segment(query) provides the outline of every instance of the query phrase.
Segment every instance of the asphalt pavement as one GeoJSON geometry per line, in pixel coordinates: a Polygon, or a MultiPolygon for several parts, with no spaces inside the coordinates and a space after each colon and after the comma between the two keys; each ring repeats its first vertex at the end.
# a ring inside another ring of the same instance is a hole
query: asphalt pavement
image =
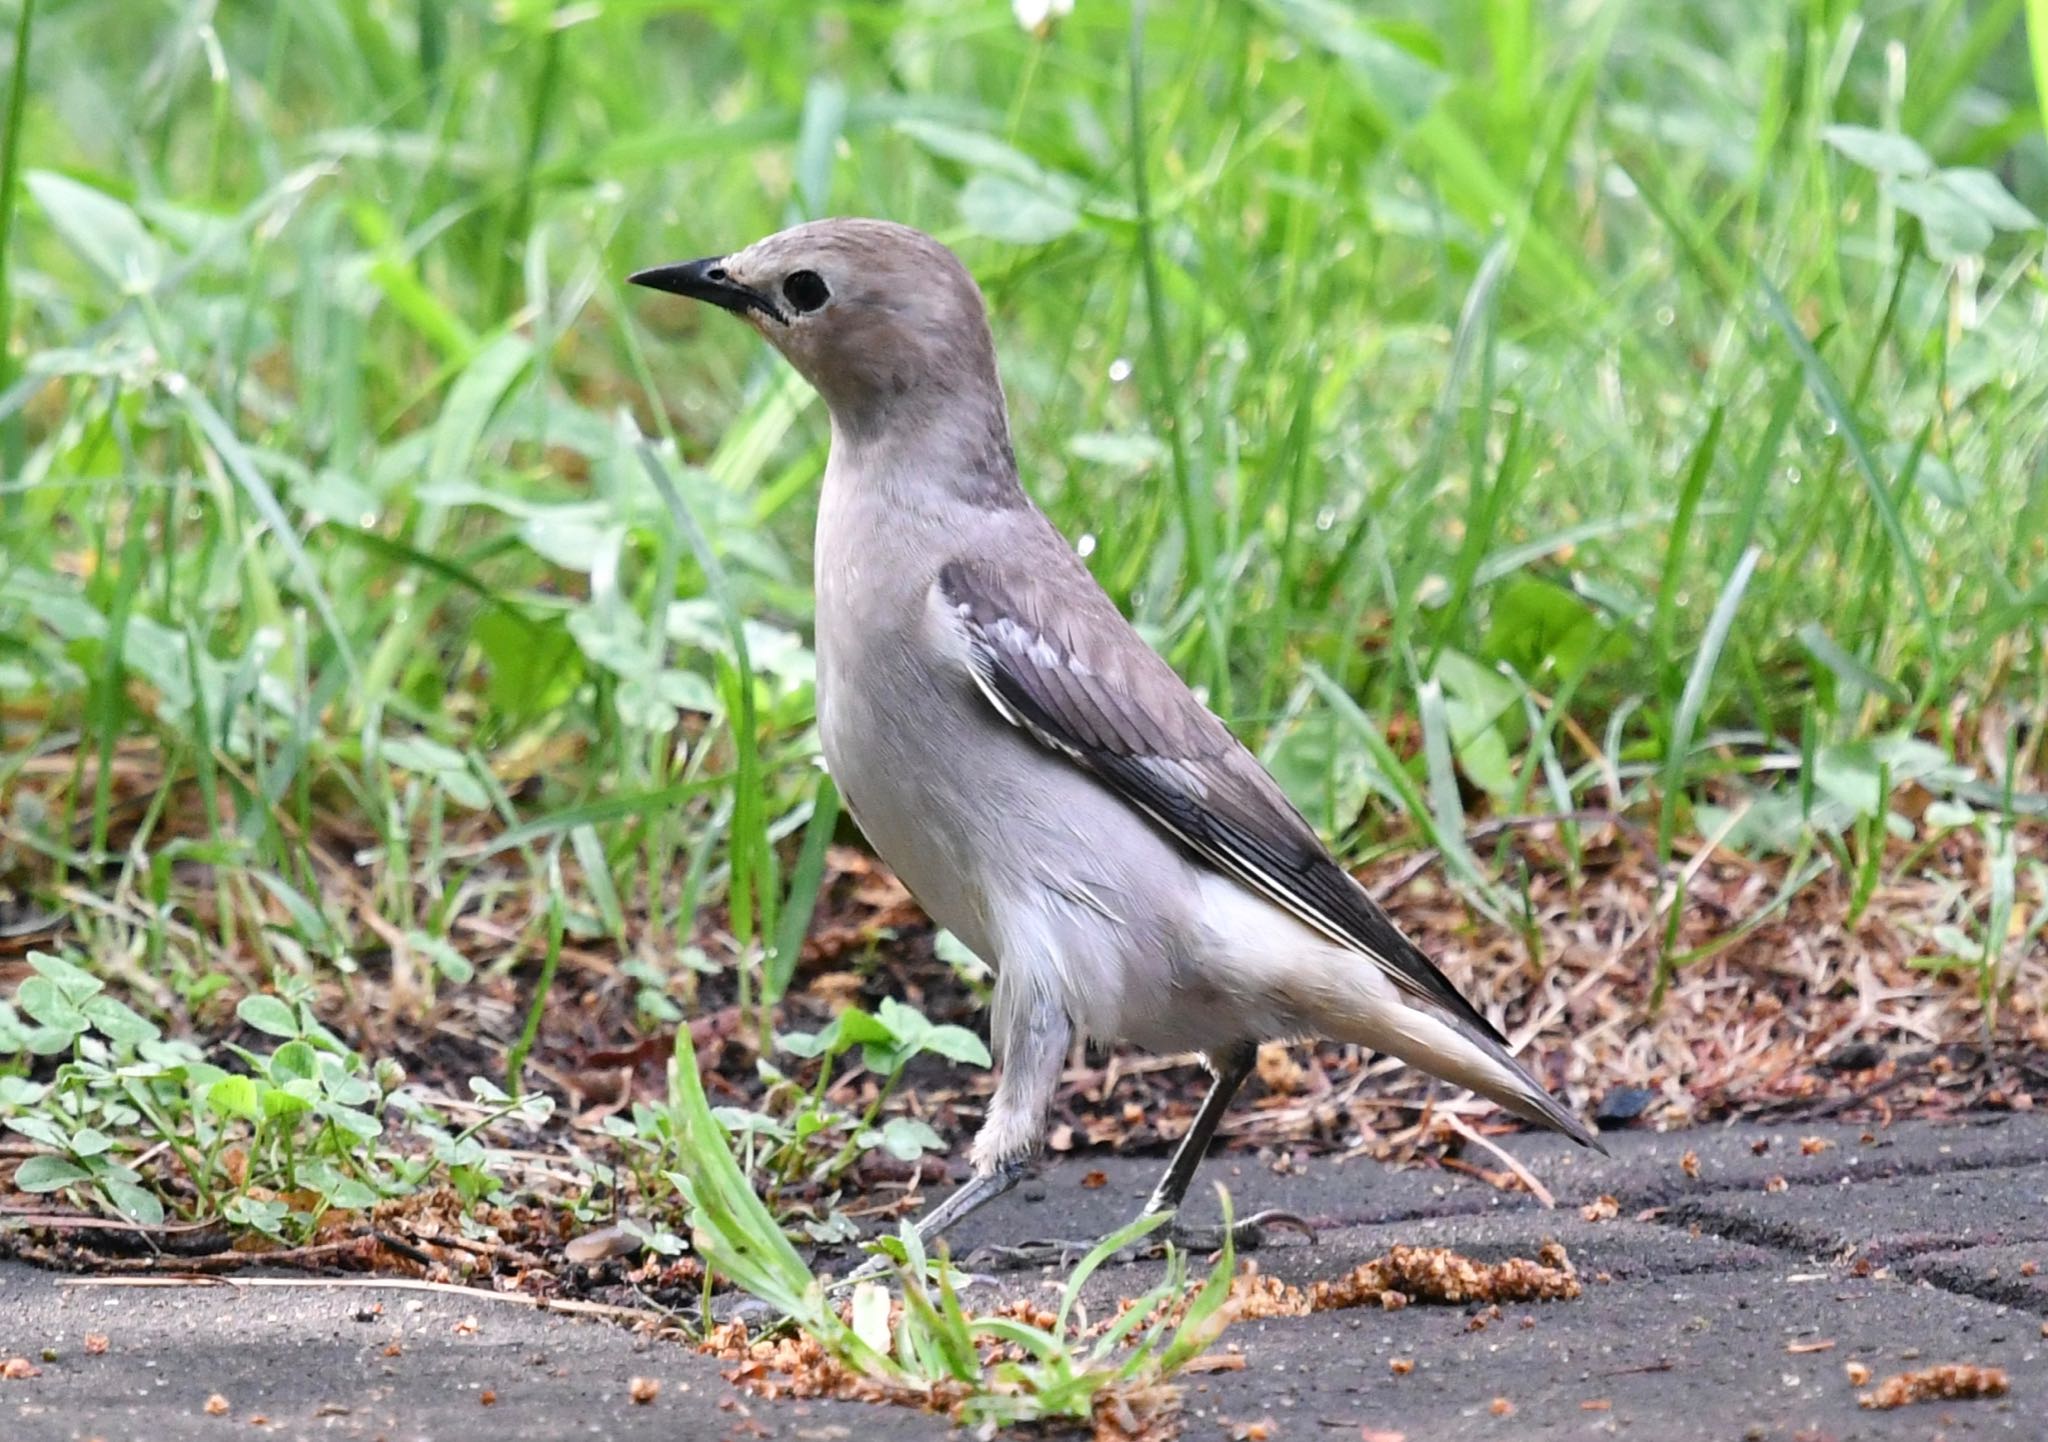
{"type": "MultiPolygon", "coordinates": [[[[1186,1379],[1184,1437],[1282,1442],[1628,1437],[1653,1442],[1804,1442],[2048,1436],[2048,1119],[2024,1115],[1872,1128],[1854,1124],[1615,1135],[1608,1159],[1538,1136],[1510,1138],[1510,1149],[1556,1196],[1555,1210],[1461,1172],[1331,1162],[1278,1174],[1241,1155],[1213,1160],[1202,1176],[1227,1183],[1240,1210],[1285,1207],[1318,1225],[1314,1245],[1283,1239],[1259,1255],[1264,1270],[1297,1284],[1337,1275],[1396,1244],[1449,1246],[1484,1260],[1533,1255],[1546,1239],[1562,1241],[1586,1285],[1580,1299],[1501,1308],[1414,1306],[1240,1322],[1224,1336],[1246,1365],[1186,1379]],[[1859,1407],[1851,1363],[1876,1377],[1952,1361],[2006,1369],[2009,1396],[1872,1411],[1859,1407]]],[[[0,1442],[149,1442],[238,1437],[514,1442],[518,1439],[878,1439],[956,1436],[940,1417],[855,1403],[765,1403],[736,1391],[713,1360],[610,1324],[548,1314],[489,1298],[297,1278],[179,1287],[111,1287],[0,1263],[0,1358],[24,1356],[38,1375],[0,1381],[0,1442]]],[[[1156,1177],[1157,1159],[1060,1160],[959,1230],[956,1251],[1032,1237],[1098,1235],[1133,1213],[1156,1177]]],[[[1145,1289],[1157,1264],[1106,1268],[1088,1291],[1096,1307],[1145,1289]]],[[[996,1274],[978,1296],[1050,1295],[1051,1272],[996,1274]]]]}

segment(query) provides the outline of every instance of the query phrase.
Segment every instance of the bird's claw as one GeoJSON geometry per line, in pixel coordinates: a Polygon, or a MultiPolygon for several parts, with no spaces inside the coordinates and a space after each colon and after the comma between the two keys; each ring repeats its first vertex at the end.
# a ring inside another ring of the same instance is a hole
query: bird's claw
{"type": "MultiPolygon", "coordinates": [[[[1069,1267],[1085,1256],[1098,1244],[1098,1240],[1041,1239],[1013,1245],[987,1245],[970,1254],[969,1261],[996,1271],[1014,1271],[1046,1266],[1069,1267]]],[[[1127,1249],[1110,1260],[1136,1260],[1139,1255],[1135,1249],[1127,1249]]]]}
{"type": "MultiPolygon", "coordinates": [[[[1012,1245],[987,1245],[974,1252],[968,1260],[1002,1271],[1048,1266],[1069,1267],[1088,1254],[1100,1242],[1085,1240],[1047,1239],[1012,1245]]],[[[1170,1244],[1185,1251],[1206,1253],[1221,1250],[1225,1239],[1223,1227],[1185,1224],[1176,1217],[1168,1226],[1112,1254],[1105,1261],[1116,1264],[1158,1259],[1170,1244]]],[[[1269,1209],[1235,1222],[1230,1226],[1230,1242],[1237,1251],[1253,1251],[1265,1244],[1272,1229],[1294,1230],[1313,1243],[1317,1236],[1311,1224],[1296,1214],[1269,1209]]]]}
{"type": "MultiPolygon", "coordinates": [[[[1316,1232],[1311,1224],[1296,1214],[1270,1209],[1233,1222],[1229,1230],[1231,1243],[1237,1251],[1256,1251],[1266,1243],[1270,1229],[1295,1230],[1312,1244],[1316,1239],[1316,1232]]],[[[1224,1242],[1224,1229],[1219,1226],[1199,1226],[1184,1223],[1177,1217],[1166,1231],[1166,1238],[1187,1251],[1211,1252],[1220,1250],[1224,1242]]]]}
{"type": "Polygon", "coordinates": [[[713,1325],[725,1325],[735,1321],[745,1322],[750,1331],[771,1323],[781,1322],[783,1314],[768,1302],[743,1292],[728,1292],[714,1298],[707,1304],[708,1320],[713,1325]]]}

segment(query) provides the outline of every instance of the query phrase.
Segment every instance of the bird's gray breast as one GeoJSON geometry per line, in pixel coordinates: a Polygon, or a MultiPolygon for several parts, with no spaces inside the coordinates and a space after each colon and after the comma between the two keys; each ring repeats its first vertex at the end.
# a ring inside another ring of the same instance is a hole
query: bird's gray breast
{"type": "Polygon", "coordinates": [[[1155,1013],[1168,1001],[1189,885],[1188,865],[1168,839],[1067,757],[1045,746],[991,705],[974,678],[967,632],[935,583],[944,564],[961,558],[963,531],[979,536],[976,554],[987,559],[1008,554],[999,523],[921,529],[900,511],[880,521],[828,491],[817,556],[818,719],[826,761],[868,843],[905,883],[932,919],[1004,972],[1020,967],[1057,992],[1084,1033],[1105,1039],[1142,1032],[1139,1014],[1155,1013]]]}
{"type": "Polygon", "coordinates": [[[991,814],[1002,809],[990,790],[1003,790],[998,758],[1015,753],[1014,739],[982,707],[967,675],[944,649],[944,637],[931,629],[927,599],[939,560],[872,527],[843,525],[832,535],[822,525],[817,567],[818,726],[827,766],[868,842],[936,920],[989,960],[995,960],[987,916],[990,862],[1000,855],[1001,837],[991,829],[991,814]]]}

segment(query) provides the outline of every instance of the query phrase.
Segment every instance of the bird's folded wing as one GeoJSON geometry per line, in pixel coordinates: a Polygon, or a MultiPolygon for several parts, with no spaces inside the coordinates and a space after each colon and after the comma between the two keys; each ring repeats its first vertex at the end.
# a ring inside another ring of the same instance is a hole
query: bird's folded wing
{"type": "Polygon", "coordinates": [[[1505,1048],[1504,1040],[1336,861],[1258,761],[1138,636],[1062,543],[1049,576],[1036,576],[1021,568],[955,561],[942,568],[937,583],[940,599],[964,629],[975,681],[997,713],[1105,783],[1205,862],[1335,942],[1364,954],[1406,992],[1505,1048]]]}

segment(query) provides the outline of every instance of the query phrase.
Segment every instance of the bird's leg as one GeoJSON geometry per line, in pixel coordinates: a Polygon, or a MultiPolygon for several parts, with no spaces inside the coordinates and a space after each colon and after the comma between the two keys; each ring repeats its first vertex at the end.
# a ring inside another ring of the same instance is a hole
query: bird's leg
{"type": "Polygon", "coordinates": [[[1009,1191],[1021,1178],[1026,1168],[1026,1157],[998,1161],[990,1170],[976,1169],[969,1178],[942,1201],[922,1214],[914,1225],[920,1244],[928,1246],[955,1223],[980,1207],[1009,1191]]]}
{"type": "MultiPolygon", "coordinates": [[[[1213,1080],[1190,1127],[1171,1158],[1167,1170],[1142,1210],[1141,1217],[1167,1212],[1175,1214],[1166,1234],[1168,1239],[1191,1250],[1213,1250],[1222,1247],[1224,1235],[1222,1227],[1198,1227],[1182,1222],[1178,1213],[1190,1185],[1229,1106],[1256,1063],[1256,1044],[1244,1041],[1210,1058],[1213,1080]]],[[[1312,1237],[1312,1231],[1302,1219],[1286,1212],[1269,1210],[1233,1222],[1229,1236],[1235,1247],[1248,1251],[1261,1245],[1267,1226],[1291,1226],[1312,1237]]]]}
{"type": "MultiPolygon", "coordinates": [[[[1141,1218],[1166,1213],[1174,1214],[1161,1239],[1190,1250],[1213,1251],[1224,1245],[1223,1228],[1184,1225],[1176,1214],[1233,1098],[1256,1065],[1256,1046],[1243,1042],[1208,1058],[1214,1079],[1190,1127],[1176,1149],[1167,1170],[1140,1213],[1141,1218]]],[[[1092,1249],[1094,1242],[1054,1241],[987,1249],[1008,1266],[1067,1265],[1092,1249]]],[[[1293,1214],[1270,1210],[1234,1222],[1229,1233],[1233,1245],[1245,1251],[1259,1247],[1269,1226],[1287,1226],[1314,1237],[1307,1223],[1293,1214]]],[[[1150,1255],[1155,1244],[1149,1239],[1130,1255],[1150,1255]]]]}
{"type": "MultiPolygon", "coordinates": [[[[962,1218],[1014,1187],[1042,1142],[1047,1114],[1056,1093],[1072,1036],[1072,1025],[1063,1008],[1050,996],[1033,997],[1027,1012],[1003,1037],[1003,1069],[984,1122],[972,1145],[972,1176],[915,1223],[916,1234],[926,1248],[962,1218]]],[[[871,1278],[885,1269],[886,1260],[877,1255],[845,1279],[849,1282],[871,1278]]]]}

